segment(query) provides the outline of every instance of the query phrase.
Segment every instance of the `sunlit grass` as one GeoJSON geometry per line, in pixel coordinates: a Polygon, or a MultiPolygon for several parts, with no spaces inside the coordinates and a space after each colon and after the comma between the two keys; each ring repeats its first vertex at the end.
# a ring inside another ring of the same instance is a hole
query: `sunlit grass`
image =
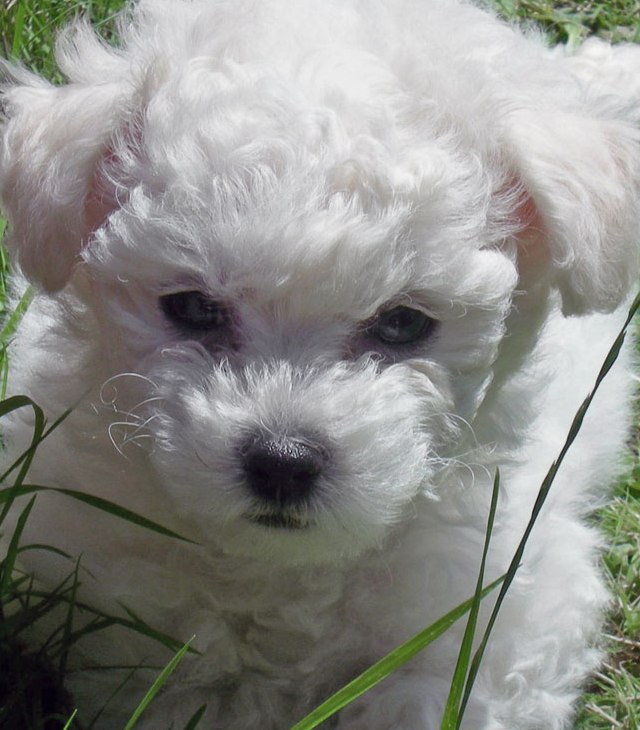
{"type": "Polygon", "coordinates": [[[63,0],[4,0],[6,6],[0,14],[0,39],[2,55],[6,58],[17,60],[34,70],[55,81],[62,80],[53,59],[56,31],[76,15],[84,15],[90,18],[106,37],[110,37],[114,28],[113,20],[117,12],[123,6],[123,0],[77,0],[70,2],[63,0]]]}

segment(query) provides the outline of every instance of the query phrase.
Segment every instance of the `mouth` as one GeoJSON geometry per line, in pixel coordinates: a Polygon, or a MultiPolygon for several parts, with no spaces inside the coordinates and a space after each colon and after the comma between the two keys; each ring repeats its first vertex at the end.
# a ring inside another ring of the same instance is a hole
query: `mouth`
{"type": "Polygon", "coordinates": [[[290,514],[278,513],[267,513],[250,515],[247,517],[251,522],[262,527],[271,529],[290,530],[298,530],[310,528],[311,524],[308,519],[295,516],[290,514]]]}

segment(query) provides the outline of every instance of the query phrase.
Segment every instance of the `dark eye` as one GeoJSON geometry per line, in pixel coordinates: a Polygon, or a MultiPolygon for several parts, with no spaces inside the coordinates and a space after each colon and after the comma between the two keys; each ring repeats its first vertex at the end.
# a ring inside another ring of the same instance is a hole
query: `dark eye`
{"type": "Polygon", "coordinates": [[[161,296],[159,300],[161,309],[167,318],[174,324],[184,329],[197,330],[213,330],[228,326],[229,318],[228,311],[224,305],[199,291],[187,291],[161,296]]]}
{"type": "Polygon", "coordinates": [[[387,344],[397,345],[413,343],[425,337],[435,325],[435,321],[421,311],[413,308],[402,306],[398,306],[378,314],[366,330],[368,334],[387,344]]]}

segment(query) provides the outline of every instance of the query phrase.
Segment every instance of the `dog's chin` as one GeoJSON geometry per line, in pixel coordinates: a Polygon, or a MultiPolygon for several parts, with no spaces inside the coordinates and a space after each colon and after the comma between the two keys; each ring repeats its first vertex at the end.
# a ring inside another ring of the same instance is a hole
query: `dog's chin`
{"type": "Polygon", "coordinates": [[[264,513],[262,514],[248,515],[247,518],[253,524],[258,525],[268,530],[305,530],[312,527],[312,523],[309,519],[286,513],[264,513]]]}
{"type": "Polygon", "coordinates": [[[309,517],[298,516],[285,513],[266,512],[247,515],[226,523],[217,530],[213,538],[217,547],[229,556],[254,560],[284,567],[307,567],[331,564],[346,565],[380,543],[382,537],[378,529],[364,534],[359,531],[354,532],[342,527],[312,521],[309,517]]]}

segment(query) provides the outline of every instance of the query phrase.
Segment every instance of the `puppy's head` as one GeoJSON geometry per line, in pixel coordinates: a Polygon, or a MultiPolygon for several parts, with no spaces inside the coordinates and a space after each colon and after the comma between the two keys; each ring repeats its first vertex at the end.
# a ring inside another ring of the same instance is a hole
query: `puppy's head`
{"type": "MultiPolygon", "coordinates": [[[[425,43],[411,52],[433,78],[416,79],[399,53],[373,54],[357,44],[348,20],[321,13],[314,31],[334,40],[329,48],[292,34],[283,18],[284,48],[276,25],[240,2],[230,18],[227,4],[146,2],[139,6],[118,52],[104,48],[84,26],[68,37],[59,55],[72,83],[57,89],[19,71],[5,89],[7,116],[2,128],[1,193],[10,226],[8,247],[28,278],[47,292],[62,290],[85,303],[96,372],[69,373],[103,389],[115,384],[133,421],[125,440],[141,432],[152,437],[148,458],[180,513],[197,524],[205,537],[229,552],[300,562],[331,560],[376,545],[399,519],[408,518],[413,500],[437,493],[440,475],[454,457],[461,424],[473,421],[490,386],[514,292],[549,303],[559,296],[566,313],[613,309],[623,300],[636,269],[637,175],[640,164],[636,132],[612,111],[596,114],[574,89],[574,104],[533,87],[516,93],[508,77],[495,84],[495,67],[470,74],[465,39],[430,58],[425,43]]],[[[510,57],[523,40],[480,14],[486,33],[510,57]]]]}

